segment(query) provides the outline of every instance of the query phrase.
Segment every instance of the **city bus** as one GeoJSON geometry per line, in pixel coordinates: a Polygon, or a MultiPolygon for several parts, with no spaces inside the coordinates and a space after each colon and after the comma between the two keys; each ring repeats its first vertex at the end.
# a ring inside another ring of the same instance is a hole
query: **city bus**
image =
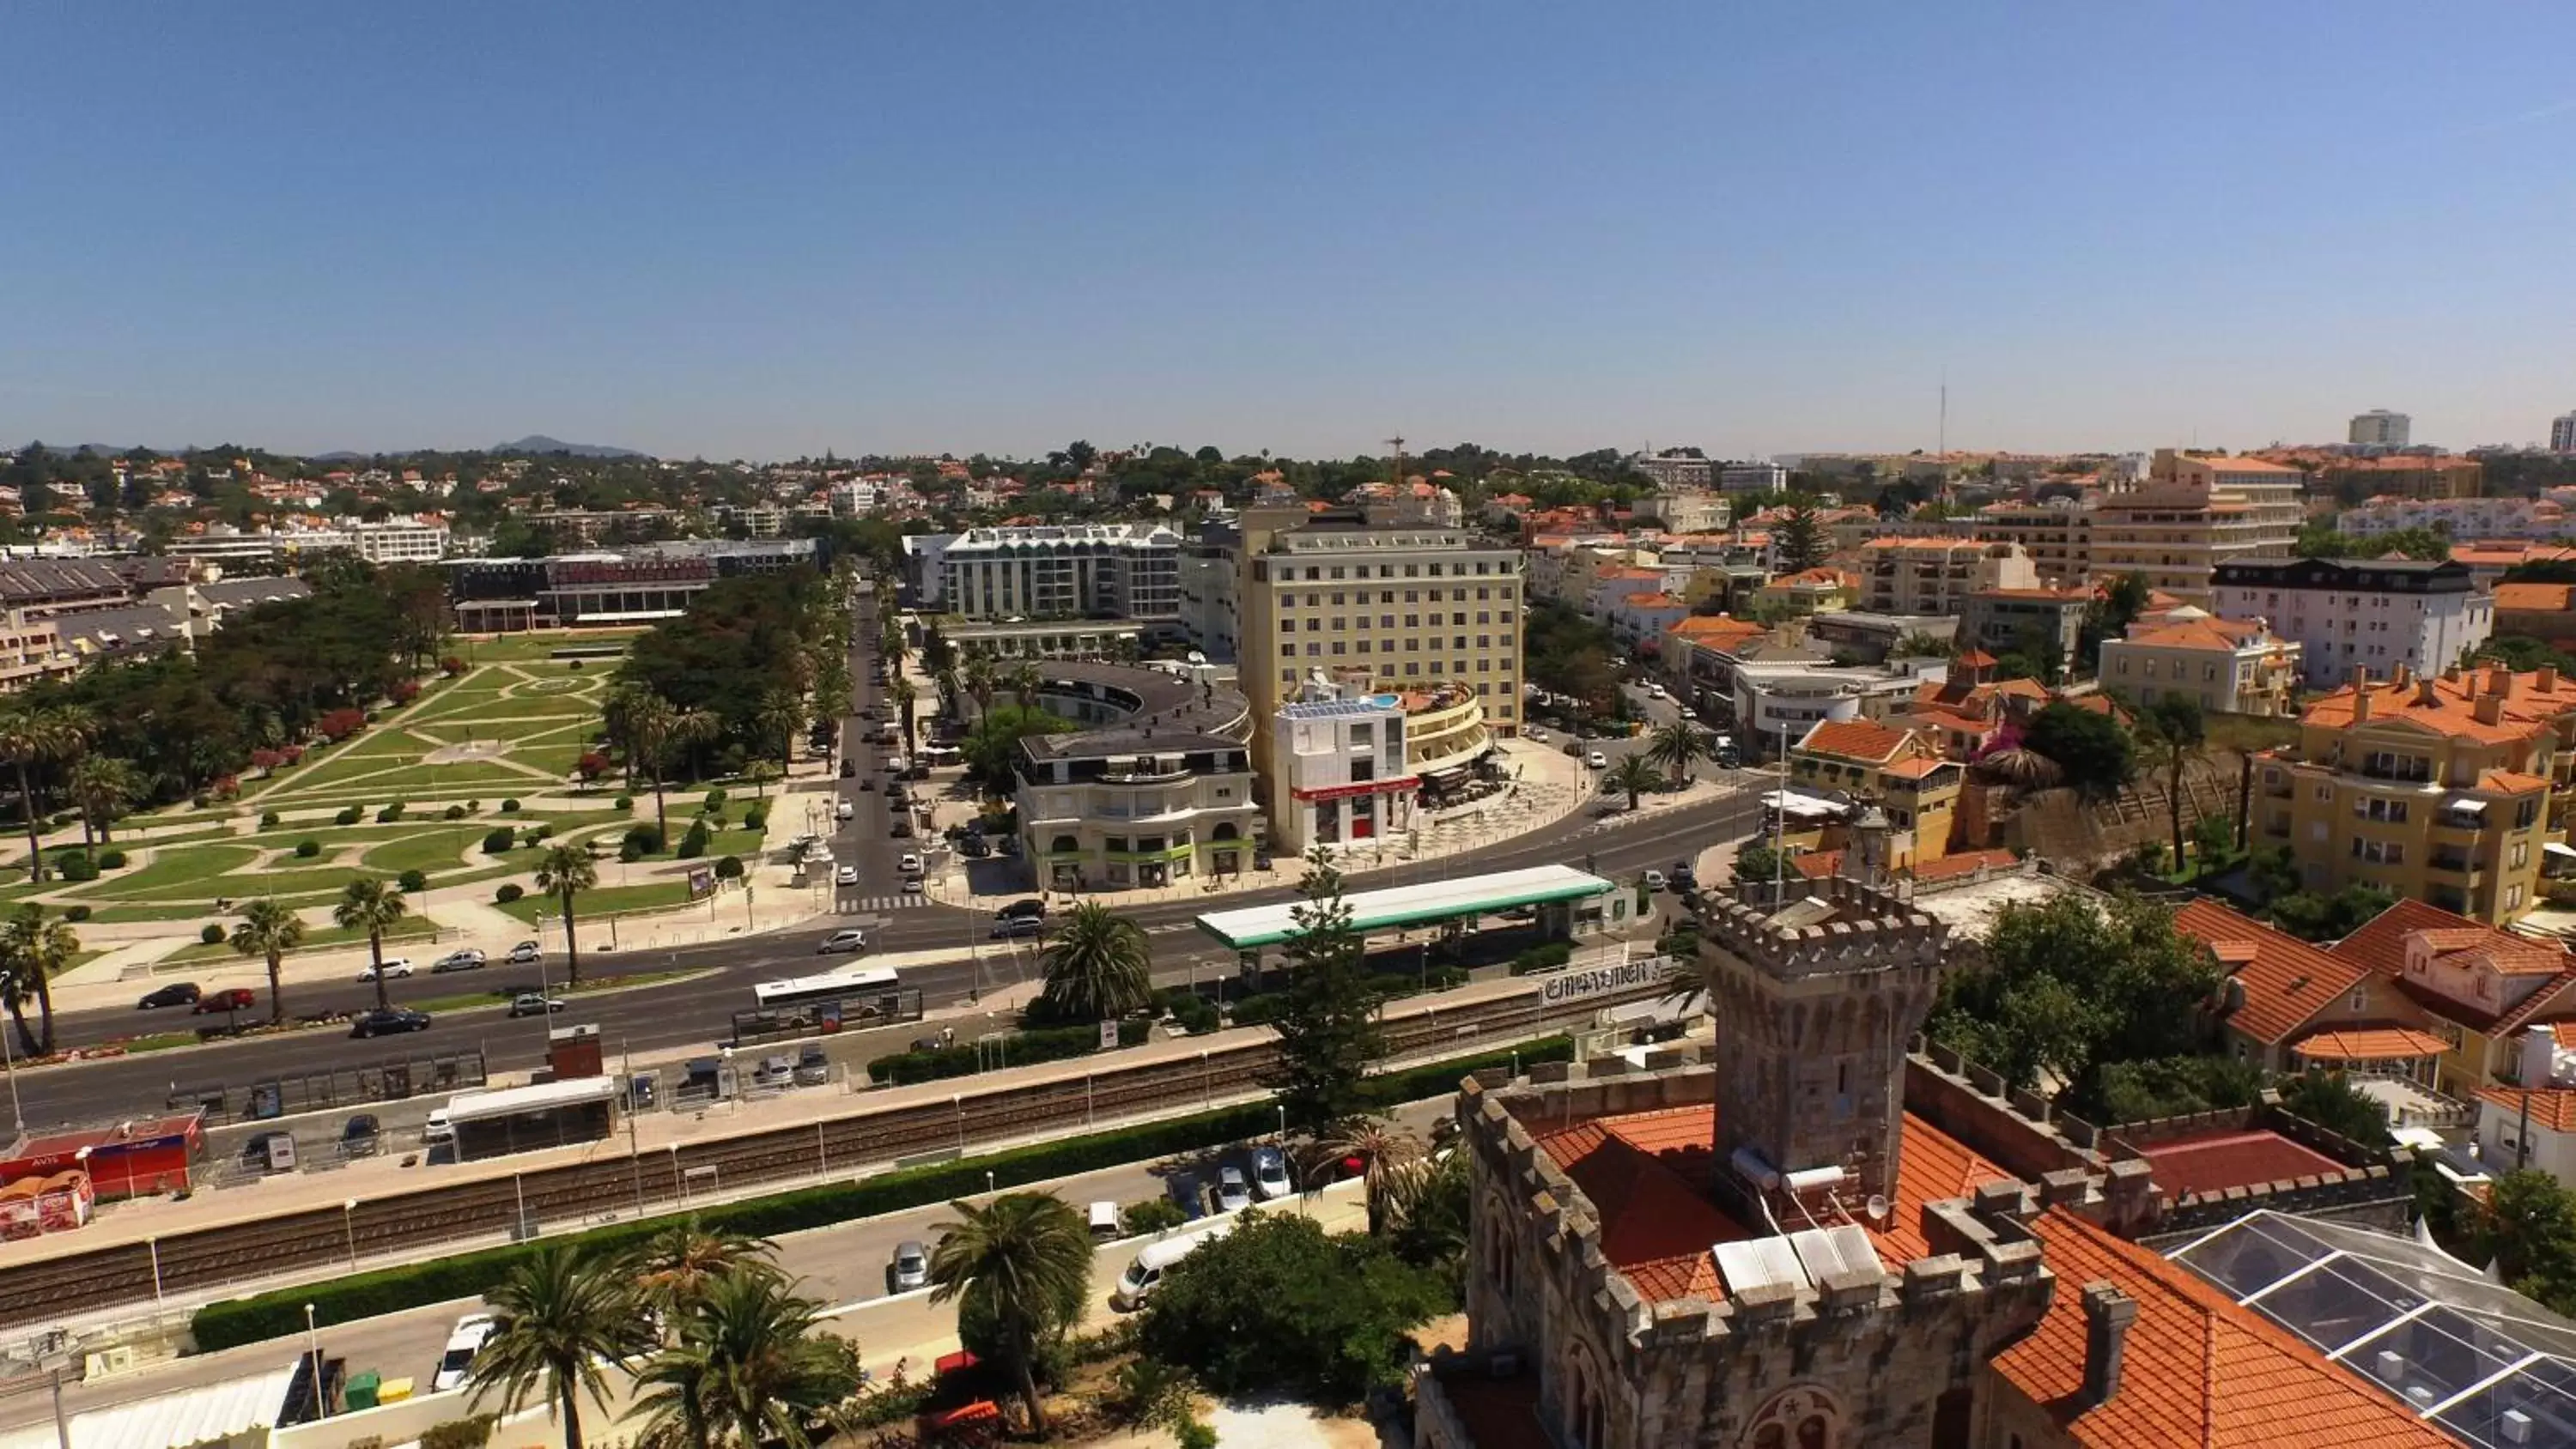
{"type": "Polygon", "coordinates": [[[862,996],[880,996],[900,987],[899,973],[895,969],[883,967],[761,982],[754,986],[756,1007],[765,1011],[781,1011],[862,996]]]}

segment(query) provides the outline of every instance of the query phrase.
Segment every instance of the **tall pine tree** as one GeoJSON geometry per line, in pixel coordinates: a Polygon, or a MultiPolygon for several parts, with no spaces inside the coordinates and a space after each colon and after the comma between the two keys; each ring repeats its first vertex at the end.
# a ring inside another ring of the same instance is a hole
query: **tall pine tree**
{"type": "Polygon", "coordinates": [[[1276,1091],[1291,1127],[1313,1133],[1364,1111],[1361,1087],[1369,1067],[1386,1054],[1376,995],[1367,988],[1363,937],[1353,929],[1340,874],[1320,845],[1308,855],[1299,891],[1305,900],[1291,911],[1297,930],[1286,945],[1291,979],[1272,1022],[1278,1038],[1278,1061],[1263,1083],[1276,1091]]]}

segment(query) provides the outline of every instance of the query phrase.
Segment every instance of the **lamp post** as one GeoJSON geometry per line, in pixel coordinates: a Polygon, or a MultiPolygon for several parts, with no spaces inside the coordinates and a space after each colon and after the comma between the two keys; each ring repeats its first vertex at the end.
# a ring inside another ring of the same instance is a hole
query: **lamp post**
{"type": "Polygon", "coordinates": [[[327,1419],[330,1415],[330,1408],[324,1389],[324,1366],[318,1340],[314,1304],[306,1303],[303,1308],[308,1330],[308,1344],[312,1366],[312,1377],[318,1416],[327,1419]]]}
{"type": "Polygon", "coordinates": [[[355,1199],[344,1200],[344,1236],[351,1270],[355,1272],[357,1265],[357,1255],[355,1250],[353,1218],[354,1210],[358,1203],[355,1199]]]}

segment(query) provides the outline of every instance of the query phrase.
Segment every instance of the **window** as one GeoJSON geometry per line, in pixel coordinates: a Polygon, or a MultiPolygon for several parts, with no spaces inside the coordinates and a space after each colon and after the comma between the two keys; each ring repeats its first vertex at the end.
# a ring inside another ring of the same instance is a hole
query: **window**
{"type": "Polygon", "coordinates": [[[2368,992],[2366,987],[2356,989],[2348,1000],[2348,1010],[2357,1013],[2367,1010],[2368,1004],[2368,992]]]}

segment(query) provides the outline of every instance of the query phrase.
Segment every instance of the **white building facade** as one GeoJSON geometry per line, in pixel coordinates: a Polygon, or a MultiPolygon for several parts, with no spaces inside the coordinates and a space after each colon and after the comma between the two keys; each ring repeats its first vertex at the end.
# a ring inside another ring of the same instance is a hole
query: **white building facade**
{"type": "Polygon", "coordinates": [[[1319,675],[1311,677],[1302,698],[1281,707],[1271,721],[1270,817],[1272,839],[1285,851],[1299,854],[1318,844],[1335,851],[1371,844],[1410,828],[1419,781],[1407,764],[1406,720],[1400,697],[1330,684],[1319,675]]]}
{"type": "Polygon", "coordinates": [[[2383,409],[2374,409],[2354,416],[2350,421],[2348,429],[2348,443],[2354,446],[2380,448],[2405,448],[2411,444],[2411,419],[2408,415],[2383,409]]]}
{"type": "Polygon", "coordinates": [[[2360,666],[2385,679],[2402,663],[2417,675],[2437,674],[2460,662],[2467,652],[2485,642],[2493,630],[2494,596],[2476,588],[2471,570],[2462,563],[2405,560],[2251,559],[2219,564],[2212,581],[2213,612],[2224,619],[2264,619],[2276,636],[2298,644],[2305,681],[2313,687],[2327,687],[2360,666]]]}
{"type": "Polygon", "coordinates": [[[1181,611],[1179,533],[1165,525],[1137,523],[972,528],[948,544],[938,558],[938,599],[947,610],[974,618],[1040,618],[1108,614],[1141,620],[1177,620],[1181,611]]]}

